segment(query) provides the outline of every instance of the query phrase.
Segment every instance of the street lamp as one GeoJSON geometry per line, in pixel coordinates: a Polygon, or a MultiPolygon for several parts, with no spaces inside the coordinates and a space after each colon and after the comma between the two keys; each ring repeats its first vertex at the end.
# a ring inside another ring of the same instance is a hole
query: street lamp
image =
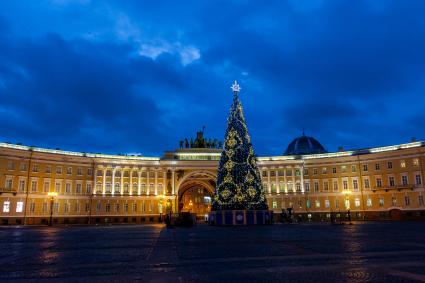
{"type": "Polygon", "coordinates": [[[55,192],[48,192],[48,196],[52,197],[50,199],[50,217],[49,226],[52,226],[53,210],[54,196],[55,198],[58,194],[55,192]]]}
{"type": "Polygon", "coordinates": [[[348,213],[349,223],[352,224],[351,222],[351,218],[350,203],[350,196],[352,192],[349,190],[345,190],[346,191],[343,191],[344,196],[345,194],[345,206],[348,211],[348,213]]]}

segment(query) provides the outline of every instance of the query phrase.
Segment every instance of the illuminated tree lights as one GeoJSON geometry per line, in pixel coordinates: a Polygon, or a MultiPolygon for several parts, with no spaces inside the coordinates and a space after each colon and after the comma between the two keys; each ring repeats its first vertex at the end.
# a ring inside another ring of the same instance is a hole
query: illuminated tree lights
{"type": "Polygon", "coordinates": [[[261,177],[256,162],[255,156],[246,125],[244,117],[241,103],[238,97],[238,93],[240,89],[236,82],[232,87],[234,95],[229,117],[228,118],[224,144],[224,150],[221,154],[218,170],[217,183],[215,195],[212,204],[212,210],[267,210],[268,208],[265,196],[265,192],[262,186],[261,177]]]}

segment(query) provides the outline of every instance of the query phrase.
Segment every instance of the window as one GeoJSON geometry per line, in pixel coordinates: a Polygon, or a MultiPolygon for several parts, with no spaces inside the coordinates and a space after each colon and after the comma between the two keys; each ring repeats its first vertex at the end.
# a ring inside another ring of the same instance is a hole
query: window
{"type": "Polygon", "coordinates": [[[82,168],[78,167],[77,170],[77,175],[80,176],[82,175],[82,168]]]}
{"type": "Polygon", "coordinates": [[[45,169],[45,173],[46,173],[50,174],[51,172],[51,166],[50,165],[46,165],[45,169]]]}
{"type": "Polygon", "coordinates": [[[315,202],[315,206],[316,208],[320,208],[320,200],[316,200],[315,202]]]}
{"type": "Polygon", "coordinates": [[[43,192],[47,192],[46,193],[50,191],[50,182],[49,181],[45,181],[44,183],[43,192]]]}
{"type": "Polygon", "coordinates": [[[42,207],[42,212],[45,213],[47,212],[47,208],[48,206],[47,202],[43,202],[42,207]]]}
{"type": "Polygon", "coordinates": [[[348,181],[347,180],[343,180],[343,189],[346,190],[348,189],[348,181]]]}
{"type": "Polygon", "coordinates": [[[296,183],[296,191],[299,192],[301,191],[301,184],[300,183],[296,183]]]}
{"type": "Polygon", "coordinates": [[[272,208],[275,209],[277,208],[277,203],[278,202],[274,201],[272,203],[272,208]]]}
{"type": "Polygon", "coordinates": [[[324,186],[324,190],[327,191],[329,190],[329,184],[326,180],[323,184],[324,186]]]}
{"type": "Polygon", "coordinates": [[[391,161],[390,161],[388,162],[387,163],[387,169],[392,169],[393,167],[393,165],[391,161]]]}
{"type": "Polygon", "coordinates": [[[61,191],[61,182],[57,181],[55,184],[55,192],[60,193],[61,191]]]}
{"type": "Polygon", "coordinates": [[[133,194],[137,194],[138,192],[138,184],[137,183],[133,183],[133,187],[132,192],[133,194]]]}
{"type": "Polygon", "coordinates": [[[397,201],[396,197],[392,197],[392,206],[397,206],[397,201]]]}
{"type": "Polygon", "coordinates": [[[136,214],[137,210],[137,203],[133,203],[133,212],[135,212],[136,214]]]}
{"type": "Polygon", "coordinates": [[[77,201],[75,204],[75,212],[80,212],[80,203],[77,201]]]}
{"type": "Polygon", "coordinates": [[[423,206],[424,204],[424,202],[423,195],[419,195],[418,198],[418,202],[419,206],[423,206]]]}
{"type": "Polygon", "coordinates": [[[116,182],[118,183],[115,183],[114,192],[116,193],[120,193],[120,183],[116,182]]]}
{"type": "Polygon", "coordinates": [[[354,179],[352,180],[353,184],[353,188],[354,190],[358,190],[358,183],[357,179],[354,179]]]}
{"type": "Polygon", "coordinates": [[[309,173],[308,169],[306,167],[304,170],[304,175],[308,175],[309,173]]]}
{"type": "Polygon", "coordinates": [[[314,191],[317,192],[319,191],[319,185],[318,181],[314,181],[314,191]]]}
{"type": "Polygon", "coordinates": [[[380,164],[379,163],[375,163],[375,170],[380,170],[380,164]]]}
{"type": "Polygon", "coordinates": [[[315,168],[313,170],[313,175],[317,175],[318,174],[318,170],[319,169],[315,168]]]}
{"type": "Polygon", "coordinates": [[[107,182],[105,186],[106,193],[111,193],[111,183],[109,182],[107,182]]]}
{"type": "Polygon", "coordinates": [[[102,170],[97,170],[97,175],[98,177],[103,176],[102,170]]]}
{"type": "Polygon", "coordinates": [[[385,198],[381,197],[379,199],[379,206],[382,207],[384,206],[384,199],[385,198]]]}
{"type": "Polygon", "coordinates": [[[337,198],[335,201],[335,208],[339,208],[339,201],[337,198]]]}
{"type": "Polygon", "coordinates": [[[368,178],[364,179],[364,185],[365,189],[369,189],[370,187],[370,182],[368,178]]]}
{"type": "Polygon", "coordinates": [[[65,193],[66,192],[67,193],[71,193],[71,183],[66,183],[65,193]]]}
{"type": "MultiPolygon", "coordinates": [[[[310,199],[307,199],[306,202],[306,208],[309,208],[307,209],[311,208],[311,203],[310,199]]],[[[283,204],[282,202],[282,206],[283,208],[283,204]]]]}
{"type": "Polygon", "coordinates": [[[325,207],[328,208],[330,207],[330,202],[327,198],[325,201],[325,207]]]}
{"type": "Polygon", "coordinates": [[[327,174],[327,167],[322,167],[322,174],[327,174]]]}
{"type": "Polygon", "coordinates": [[[118,212],[120,211],[120,204],[118,203],[116,203],[115,207],[115,211],[118,212]]]}
{"type": "Polygon", "coordinates": [[[105,207],[105,211],[108,212],[110,212],[110,205],[108,202],[105,207]]]}
{"type": "Polygon", "coordinates": [[[270,175],[271,177],[275,177],[275,171],[271,170],[273,171],[270,171],[270,175]]]}
{"type": "Polygon", "coordinates": [[[408,184],[408,179],[406,175],[402,175],[402,184],[403,186],[407,186],[408,184]]]}
{"type": "Polygon", "coordinates": [[[355,207],[360,207],[360,199],[359,198],[355,198],[355,207]]]}
{"type": "Polygon", "coordinates": [[[366,203],[367,206],[370,207],[372,206],[372,199],[371,198],[367,198],[366,203]]]}
{"type": "Polygon", "coordinates": [[[15,168],[15,163],[12,161],[8,161],[7,164],[7,170],[14,170],[15,168]]]}
{"type": "MultiPolygon", "coordinates": [[[[128,194],[129,192],[129,185],[130,184],[126,183],[124,185],[124,193],[128,194]]],[[[161,188],[162,190],[162,186],[161,184],[161,188]]],[[[158,193],[161,194],[161,192],[158,193]]]]}
{"type": "Polygon", "coordinates": [[[309,192],[310,190],[310,184],[311,183],[307,182],[305,184],[305,191],[309,192]]]}
{"type": "Polygon", "coordinates": [[[337,168],[335,167],[332,168],[332,173],[335,174],[337,173],[337,168]]]}
{"type": "Polygon", "coordinates": [[[92,176],[93,171],[92,168],[88,168],[87,170],[87,174],[88,176],[92,176]]]}
{"type": "Polygon", "coordinates": [[[346,198],[348,199],[345,199],[345,207],[346,209],[350,209],[350,199],[346,198]]]}
{"type": "Polygon", "coordinates": [[[35,180],[34,179],[31,183],[31,190],[32,192],[36,192],[37,190],[37,181],[35,180]]]}
{"type": "Polygon", "coordinates": [[[382,179],[380,178],[376,178],[376,186],[378,187],[382,187],[382,179]]]}
{"type": "Polygon", "coordinates": [[[146,194],[146,184],[142,183],[144,184],[141,184],[141,194],[146,194]]]}
{"type": "Polygon", "coordinates": [[[13,180],[11,179],[6,179],[6,189],[11,190],[13,187],[13,180]]]}
{"type": "Polygon", "coordinates": [[[101,204],[99,201],[96,205],[96,211],[99,212],[101,211],[101,204]]]}
{"type": "Polygon", "coordinates": [[[69,212],[69,203],[65,202],[64,207],[64,212],[67,213],[69,212]]]}
{"type": "Polygon", "coordinates": [[[406,166],[406,163],[403,159],[400,163],[400,167],[403,168],[407,167],[406,166]]]}
{"type": "Polygon", "coordinates": [[[356,172],[357,172],[357,168],[356,165],[352,165],[351,168],[353,173],[356,172]]]}
{"type": "Polygon", "coordinates": [[[390,176],[389,179],[389,185],[390,187],[394,187],[395,185],[395,180],[393,176],[390,176]]]}
{"type": "Polygon", "coordinates": [[[76,192],[77,194],[81,194],[82,183],[81,185],[81,183],[77,183],[76,186],[76,192]]]}
{"type": "Polygon", "coordinates": [[[154,192],[154,184],[150,184],[149,189],[151,194],[152,193],[154,192]]]}
{"type": "Polygon", "coordinates": [[[92,187],[91,183],[87,183],[86,186],[86,194],[91,194],[92,188],[92,187]]]}
{"type": "Polygon", "coordinates": [[[59,211],[59,202],[55,202],[53,206],[53,209],[55,213],[58,213],[59,211]]]}
{"type": "Polygon", "coordinates": [[[413,166],[419,166],[419,159],[418,158],[414,158],[413,161],[413,166]]]}
{"type": "Polygon", "coordinates": [[[35,211],[35,203],[33,202],[30,203],[30,208],[29,209],[31,213],[34,213],[35,211]]]}
{"type": "Polygon", "coordinates": [[[422,181],[421,183],[421,175],[417,174],[416,176],[415,174],[415,184],[417,185],[421,185],[422,181]]]}
{"type": "Polygon", "coordinates": [[[369,165],[365,164],[363,166],[363,171],[367,172],[368,170],[368,166],[369,165]]]}
{"type": "Polygon", "coordinates": [[[9,213],[10,209],[10,201],[5,201],[3,204],[3,213],[9,213]]]}
{"type": "Polygon", "coordinates": [[[62,167],[61,166],[57,166],[56,169],[56,174],[62,174],[62,167]]]}
{"type": "Polygon", "coordinates": [[[86,202],[85,205],[85,212],[89,212],[90,210],[90,204],[86,202]]]}
{"type": "Polygon", "coordinates": [[[71,175],[72,173],[72,167],[68,167],[67,170],[67,175],[71,175]]]}
{"type": "MultiPolygon", "coordinates": [[[[267,177],[267,171],[265,170],[262,171],[262,175],[263,179],[265,177],[267,177]]],[[[144,178],[145,176],[143,176],[143,173],[146,174],[145,172],[142,173],[142,175],[144,178]]]]}
{"type": "Polygon", "coordinates": [[[23,171],[27,171],[27,164],[25,163],[21,163],[20,166],[20,170],[23,171]]]}
{"type": "Polygon", "coordinates": [[[339,181],[335,180],[333,182],[333,189],[334,191],[338,191],[338,182],[339,181]]]}
{"type": "Polygon", "coordinates": [[[346,173],[347,169],[347,166],[343,165],[341,167],[341,171],[342,173],[346,173]]]}
{"type": "Polygon", "coordinates": [[[408,206],[410,205],[410,197],[409,196],[405,196],[405,205],[408,206]]]}
{"type": "Polygon", "coordinates": [[[26,184],[25,180],[20,180],[19,183],[19,191],[24,192],[25,190],[25,186],[26,184]]]}
{"type": "Polygon", "coordinates": [[[33,164],[32,171],[34,172],[38,172],[38,164],[33,164]]]}

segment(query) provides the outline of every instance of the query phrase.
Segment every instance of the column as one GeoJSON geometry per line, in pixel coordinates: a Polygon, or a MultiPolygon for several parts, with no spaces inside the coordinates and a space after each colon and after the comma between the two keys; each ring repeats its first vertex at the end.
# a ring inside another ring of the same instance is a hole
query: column
{"type": "Polygon", "coordinates": [[[166,175],[167,171],[165,170],[164,169],[163,176],[163,180],[162,185],[163,183],[162,194],[165,195],[166,195],[167,186],[167,182],[166,175]]]}
{"type": "Polygon", "coordinates": [[[172,172],[172,195],[175,195],[175,170],[173,167],[172,172]]]}
{"type": "Polygon", "coordinates": [[[301,192],[303,193],[305,192],[304,187],[304,165],[302,165],[301,169],[300,167],[301,173],[300,171],[301,175],[301,192]]]}
{"type": "Polygon", "coordinates": [[[271,194],[271,180],[270,171],[268,168],[267,172],[267,176],[268,188],[268,193],[271,194]]]}
{"type": "MultiPolygon", "coordinates": [[[[105,195],[106,191],[106,176],[107,168],[103,168],[103,178],[102,182],[103,180],[102,189],[102,194],[105,195]]],[[[95,189],[97,190],[96,183],[95,185],[95,189]]],[[[97,177],[97,173],[96,171],[96,175],[97,177]]]]}
{"type": "Polygon", "coordinates": [[[295,168],[293,167],[291,168],[292,174],[292,181],[293,185],[292,183],[292,187],[293,193],[296,189],[296,183],[295,172],[295,168]]]}
{"type": "Polygon", "coordinates": [[[140,195],[141,193],[141,170],[136,171],[138,172],[138,189],[137,194],[140,195]]]}
{"type": "Polygon", "coordinates": [[[279,179],[279,170],[277,170],[279,169],[275,170],[275,175],[276,191],[278,195],[280,192],[279,184],[280,186],[279,179]]]}
{"type": "Polygon", "coordinates": [[[121,176],[120,174],[121,178],[120,187],[120,191],[121,195],[123,195],[124,189],[123,187],[124,183],[123,176],[124,178],[124,168],[121,168],[121,176]]]}
{"type": "Polygon", "coordinates": [[[147,177],[146,182],[146,194],[149,195],[150,195],[150,170],[147,169],[146,172],[147,176],[146,174],[147,177]]]}
{"type": "Polygon", "coordinates": [[[112,171],[112,190],[111,192],[113,196],[115,192],[115,174],[116,168],[114,167],[112,171]]]}
{"type": "Polygon", "coordinates": [[[288,193],[288,189],[287,176],[287,168],[285,165],[284,170],[284,181],[285,193],[288,193]]]}
{"type": "Polygon", "coordinates": [[[132,180],[133,174],[133,168],[131,168],[129,172],[130,172],[130,179],[129,183],[130,181],[129,188],[129,192],[131,196],[133,193],[133,180],[132,182],[133,178],[132,180]]]}
{"type": "Polygon", "coordinates": [[[154,185],[155,195],[158,195],[157,189],[158,181],[158,172],[159,171],[155,170],[155,180],[154,185]]]}

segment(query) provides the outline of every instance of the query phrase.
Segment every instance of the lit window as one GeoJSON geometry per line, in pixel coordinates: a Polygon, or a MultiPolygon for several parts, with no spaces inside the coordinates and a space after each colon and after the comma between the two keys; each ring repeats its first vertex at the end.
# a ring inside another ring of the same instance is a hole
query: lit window
{"type": "Polygon", "coordinates": [[[350,209],[350,201],[351,200],[347,199],[345,201],[345,207],[346,209],[350,209]]]}
{"type": "Polygon", "coordinates": [[[392,197],[392,206],[397,206],[397,201],[396,197],[392,197]]]}
{"type": "Polygon", "coordinates": [[[419,160],[420,159],[417,158],[413,159],[413,166],[419,166],[419,160]]]}
{"type": "Polygon", "coordinates": [[[311,203],[310,199],[307,199],[306,204],[306,206],[308,209],[311,208],[311,203]]]}
{"type": "Polygon", "coordinates": [[[277,203],[278,202],[274,201],[272,203],[272,208],[275,209],[277,208],[277,203]]]}
{"type": "Polygon", "coordinates": [[[341,167],[341,172],[344,173],[347,171],[347,166],[343,165],[341,167]]]}
{"type": "Polygon", "coordinates": [[[406,163],[403,159],[400,163],[400,167],[403,168],[407,167],[406,166],[406,163]]]}
{"type": "Polygon", "coordinates": [[[5,201],[3,204],[3,213],[9,213],[10,209],[10,201],[5,201]]]}
{"type": "Polygon", "coordinates": [[[355,207],[360,207],[360,200],[361,199],[357,198],[355,200],[355,207]]]}
{"type": "Polygon", "coordinates": [[[325,201],[325,207],[328,208],[330,207],[330,202],[327,198],[325,201]]]}
{"type": "Polygon", "coordinates": [[[315,202],[315,206],[316,208],[320,208],[320,200],[316,200],[315,202]]]}
{"type": "Polygon", "coordinates": [[[379,199],[379,206],[382,207],[384,206],[384,199],[385,198],[381,197],[379,199]]]}
{"type": "Polygon", "coordinates": [[[327,167],[322,167],[322,174],[327,174],[327,167]]]}
{"type": "Polygon", "coordinates": [[[372,199],[371,198],[367,198],[366,204],[369,208],[370,207],[372,206],[372,199]]]}

